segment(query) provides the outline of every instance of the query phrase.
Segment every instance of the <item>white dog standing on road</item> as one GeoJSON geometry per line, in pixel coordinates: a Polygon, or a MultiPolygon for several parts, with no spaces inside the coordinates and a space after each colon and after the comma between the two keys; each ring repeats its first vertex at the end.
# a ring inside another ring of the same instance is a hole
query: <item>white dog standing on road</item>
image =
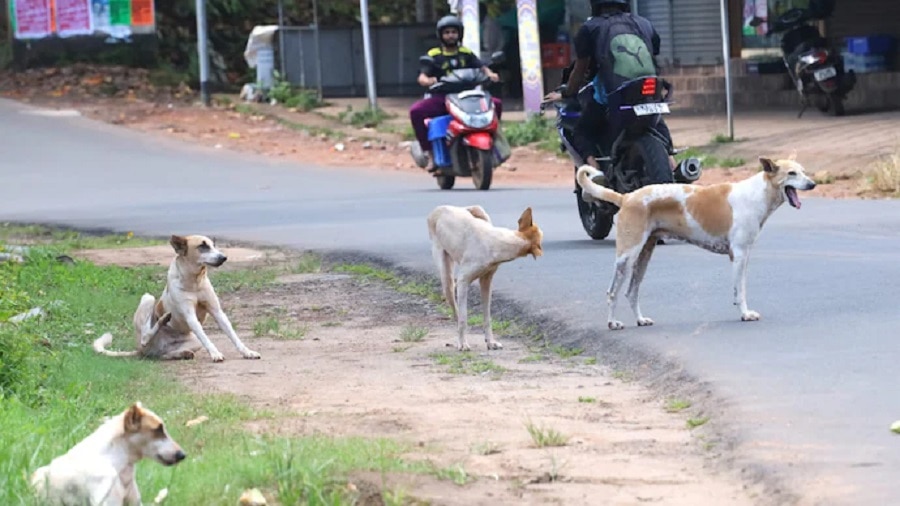
{"type": "Polygon", "coordinates": [[[665,237],[677,238],[718,254],[728,254],[733,264],[734,302],[740,309],[742,322],[760,320],[760,314],[748,308],[746,298],[746,275],[750,251],[768,217],[786,201],[798,210],[801,206],[797,190],[812,190],[817,185],[804,172],[803,167],[792,158],[775,162],[760,157],[763,171],[737,183],[724,183],[707,186],[680,184],[660,184],[646,186],[624,195],[594,183],[591,178],[600,173],[586,165],[578,169],[577,178],[585,200],[597,199],[617,205],[620,209],[617,217],[615,274],[608,292],[609,311],[608,328],[618,330],[625,326],[613,318],[618,293],[622,286],[628,285],[626,293],[639,326],[653,325],[653,321],[642,314],[638,302],[639,288],[658,238],[665,237]]]}

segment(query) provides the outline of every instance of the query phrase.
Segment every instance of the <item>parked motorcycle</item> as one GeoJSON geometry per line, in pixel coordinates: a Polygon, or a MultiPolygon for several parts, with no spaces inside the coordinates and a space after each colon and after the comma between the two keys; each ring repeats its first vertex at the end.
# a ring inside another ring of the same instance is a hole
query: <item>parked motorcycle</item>
{"type": "MultiPolygon", "coordinates": [[[[509,157],[509,147],[500,131],[500,124],[495,112],[491,94],[480,88],[491,81],[482,69],[465,68],[453,70],[430,86],[426,98],[434,94],[444,94],[446,106],[449,114],[426,120],[428,139],[432,142],[433,164],[429,171],[433,173],[441,189],[448,190],[453,188],[457,177],[471,177],[475,187],[480,190],[488,190],[492,182],[493,171],[509,157]]],[[[502,64],[503,52],[492,54],[491,66],[502,64]]],[[[432,64],[432,58],[423,55],[419,61],[424,66],[432,64]]]]}
{"type": "Polygon", "coordinates": [[[829,18],[834,8],[833,0],[811,2],[809,9],[794,8],[787,11],[776,19],[769,34],[782,33],[781,48],[784,62],[790,77],[801,97],[801,109],[798,116],[800,118],[811,103],[824,113],[830,112],[836,116],[842,116],[844,112],[844,101],[856,82],[856,74],[851,70],[845,72],[843,58],[840,52],[830,48],[828,42],[810,22],[829,18]]]}
{"type": "MultiPolygon", "coordinates": [[[[672,86],[660,77],[645,77],[628,81],[609,95],[609,124],[616,137],[608,154],[599,141],[596,149],[602,155],[598,160],[606,179],[606,186],[620,193],[627,193],[650,184],[675,182],[690,183],[697,181],[702,171],[700,161],[695,158],[684,159],[673,170],[670,165],[668,140],[654,128],[663,114],[670,114],[669,101],[672,86]]],[[[586,162],[586,155],[578,152],[573,143],[574,133],[584,100],[593,100],[594,85],[590,83],[579,90],[577,96],[552,102],[557,111],[556,125],[560,140],[561,151],[567,153],[574,163],[575,171],[586,162]]],[[[587,202],[582,199],[580,185],[575,181],[576,201],[583,228],[592,239],[598,240],[607,238],[619,207],[606,202],[587,202]]],[[[547,103],[541,105],[542,114],[547,103]]],[[[671,149],[674,155],[679,150],[671,149]]],[[[565,84],[557,90],[564,90],[565,84]]]]}

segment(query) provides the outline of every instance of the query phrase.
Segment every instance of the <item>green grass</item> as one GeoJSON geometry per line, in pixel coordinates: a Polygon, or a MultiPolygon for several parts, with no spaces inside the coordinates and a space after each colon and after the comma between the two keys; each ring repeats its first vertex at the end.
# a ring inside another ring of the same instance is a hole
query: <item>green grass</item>
{"type": "Polygon", "coordinates": [[[0,227],[0,245],[16,244],[27,238],[29,241],[44,244],[53,243],[55,248],[68,250],[89,249],[99,249],[154,246],[167,243],[167,241],[137,237],[131,232],[122,234],[106,235],[88,234],[72,230],[60,229],[55,229],[39,225],[23,225],[3,223],[0,227]]]}
{"type": "Polygon", "coordinates": [[[554,429],[536,425],[529,420],[526,424],[526,428],[535,446],[539,448],[565,446],[571,438],[554,429]]]}
{"type": "Polygon", "coordinates": [[[348,105],[345,111],[340,112],[337,119],[343,123],[362,128],[373,128],[378,126],[386,120],[393,116],[380,108],[373,109],[368,107],[358,111],[353,110],[351,106],[348,105]]]}
{"type": "Polygon", "coordinates": [[[595,397],[583,396],[579,396],[578,398],[578,402],[581,403],[596,403],[596,399],[595,397]]]}
{"type": "Polygon", "coordinates": [[[689,429],[693,429],[705,425],[709,421],[709,417],[694,417],[696,418],[691,418],[687,420],[686,424],[689,429]]]}
{"type": "MultiPolygon", "coordinates": [[[[159,293],[164,283],[163,267],[124,268],[94,265],[87,262],[61,263],[55,257],[70,250],[73,243],[63,236],[60,245],[34,247],[23,264],[0,263],[0,297],[5,314],[39,305],[48,309],[47,317],[14,324],[0,322],[0,505],[33,504],[25,478],[38,467],[66,451],[98,427],[103,417],[117,415],[138,399],[164,419],[171,435],[185,450],[189,457],[176,467],[165,467],[149,460],[137,465],[137,482],[147,502],[162,488],[169,488],[166,504],[189,505],[234,504],[244,488],[257,487],[280,504],[353,504],[354,498],[345,485],[348,476],[359,471],[443,474],[448,479],[459,481],[459,473],[439,470],[426,463],[405,461],[401,455],[410,449],[397,442],[381,439],[316,436],[290,438],[254,434],[242,428],[252,420],[276,422],[284,414],[257,410],[228,395],[201,395],[191,392],[174,377],[179,365],[95,355],[89,343],[103,332],[113,332],[115,348],[127,349],[133,345],[131,318],[141,293],[159,293]],[[188,429],[184,422],[205,414],[210,420],[188,429]]],[[[249,286],[270,276],[234,271],[227,273],[234,290],[237,285],[249,286]]],[[[269,319],[259,322],[260,331],[275,326],[269,319]]]]}
{"type": "Polygon", "coordinates": [[[428,328],[409,325],[404,327],[401,331],[400,336],[401,341],[406,342],[420,342],[430,333],[428,328]]]}
{"type": "Polygon", "coordinates": [[[470,353],[464,353],[454,352],[452,353],[436,353],[431,355],[437,364],[448,367],[449,372],[455,374],[469,374],[474,375],[490,373],[496,377],[507,370],[503,367],[489,360],[474,356],[470,353]]]}
{"type": "Polygon", "coordinates": [[[682,411],[691,407],[691,402],[686,400],[678,399],[670,399],[667,403],[665,408],[667,412],[672,413],[676,413],[682,411]]]}
{"type": "Polygon", "coordinates": [[[386,283],[392,288],[400,292],[425,298],[436,303],[440,303],[441,297],[437,290],[430,284],[414,281],[407,281],[392,272],[366,264],[341,264],[337,265],[332,269],[336,272],[341,273],[351,274],[364,279],[377,280],[386,283]]]}
{"type": "Polygon", "coordinates": [[[504,122],[503,127],[503,132],[512,147],[536,144],[538,148],[546,151],[559,152],[559,140],[558,135],[552,122],[541,116],[534,115],[530,117],[525,121],[517,122],[504,122]]]}
{"type": "Polygon", "coordinates": [[[701,162],[704,168],[731,168],[743,166],[747,163],[743,158],[735,157],[725,158],[721,158],[712,154],[693,148],[689,148],[677,154],[674,158],[679,162],[687,158],[698,158],[701,162]]]}

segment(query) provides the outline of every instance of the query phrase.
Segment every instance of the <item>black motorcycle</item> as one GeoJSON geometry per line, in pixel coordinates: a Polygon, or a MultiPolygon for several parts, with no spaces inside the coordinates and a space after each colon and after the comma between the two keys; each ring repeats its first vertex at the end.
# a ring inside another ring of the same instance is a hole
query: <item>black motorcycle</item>
{"type": "MultiPolygon", "coordinates": [[[[605,185],[620,193],[627,193],[650,184],[675,182],[690,183],[697,181],[702,173],[700,161],[695,158],[685,159],[672,170],[668,155],[678,153],[655,128],[662,115],[670,112],[668,101],[671,95],[671,85],[661,77],[649,76],[628,81],[610,94],[608,112],[609,124],[615,139],[610,148],[604,149],[602,141],[597,140],[596,151],[602,155],[597,159],[606,178],[605,185]]],[[[573,142],[575,128],[586,100],[593,100],[594,86],[590,83],[579,90],[577,96],[552,102],[557,111],[557,125],[561,151],[569,155],[577,169],[586,162],[586,156],[576,149],[573,142]]],[[[612,228],[614,216],[620,208],[607,202],[587,202],[582,199],[580,187],[576,181],[574,191],[581,221],[586,232],[593,240],[605,239],[612,228]]],[[[543,114],[545,103],[540,106],[543,114]]],[[[564,90],[564,85],[557,90],[564,90]]]]}
{"type": "Polygon", "coordinates": [[[808,106],[812,104],[824,113],[830,112],[836,116],[842,116],[844,112],[844,101],[857,82],[854,71],[845,71],[843,58],[839,51],[832,49],[816,27],[809,23],[830,17],[834,7],[833,1],[824,1],[810,2],[810,7],[805,9],[797,8],[790,9],[776,19],[770,30],[770,34],[782,33],[781,48],[784,62],[791,80],[801,97],[801,108],[798,117],[802,116],[808,106]]]}

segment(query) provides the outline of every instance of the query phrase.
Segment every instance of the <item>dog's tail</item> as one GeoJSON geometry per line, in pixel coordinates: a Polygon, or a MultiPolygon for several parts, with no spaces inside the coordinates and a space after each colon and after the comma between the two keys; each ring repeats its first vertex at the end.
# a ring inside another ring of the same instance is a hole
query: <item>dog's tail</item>
{"type": "Polygon", "coordinates": [[[614,204],[621,207],[623,199],[623,195],[610,189],[592,182],[592,178],[602,173],[589,165],[583,165],[578,169],[576,178],[579,185],[585,193],[597,199],[614,204]]]}
{"type": "Polygon", "coordinates": [[[139,351],[114,351],[108,350],[105,348],[111,344],[113,337],[111,333],[105,333],[93,342],[93,348],[97,353],[113,357],[130,357],[139,355],[139,351]]]}

